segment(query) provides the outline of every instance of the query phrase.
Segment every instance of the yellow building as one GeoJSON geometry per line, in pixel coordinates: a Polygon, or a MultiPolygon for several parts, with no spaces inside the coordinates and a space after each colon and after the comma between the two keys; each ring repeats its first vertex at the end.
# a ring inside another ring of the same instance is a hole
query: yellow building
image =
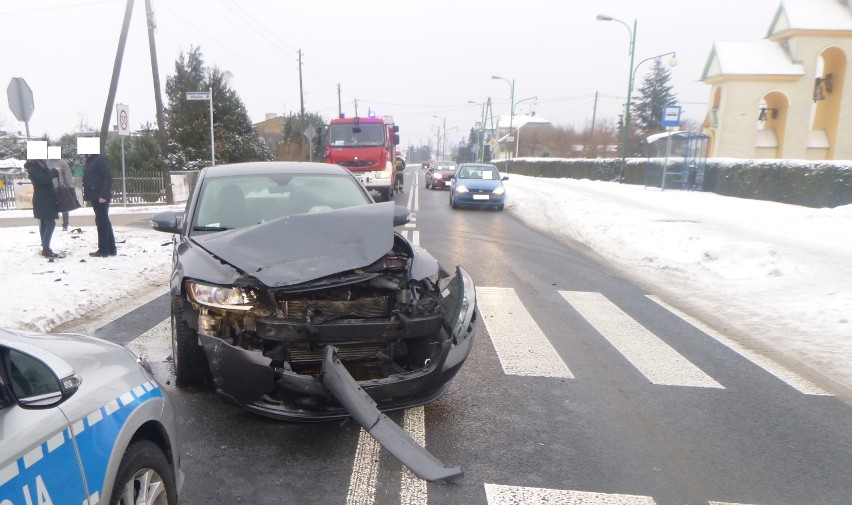
{"type": "Polygon", "coordinates": [[[852,58],[852,0],[782,0],[772,20],[765,39],[746,43],[715,43],[704,69],[702,80],[711,86],[710,106],[703,129],[709,137],[708,156],[713,157],[806,159],[811,160],[852,160],[852,86],[844,86],[851,74],[848,63],[852,58]]]}

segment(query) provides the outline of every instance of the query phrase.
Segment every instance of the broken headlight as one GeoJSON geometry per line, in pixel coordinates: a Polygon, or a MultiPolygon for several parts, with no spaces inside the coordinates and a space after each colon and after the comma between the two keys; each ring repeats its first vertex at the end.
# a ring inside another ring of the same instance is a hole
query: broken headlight
{"type": "Polygon", "coordinates": [[[245,290],[239,288],[215,286],[191,281],[187,281],[187,291],[189,299],[194,302],[202,305],[230,310],[239,310],[246,311],[251,309],[254,305],[250,300],[245,290]]]}

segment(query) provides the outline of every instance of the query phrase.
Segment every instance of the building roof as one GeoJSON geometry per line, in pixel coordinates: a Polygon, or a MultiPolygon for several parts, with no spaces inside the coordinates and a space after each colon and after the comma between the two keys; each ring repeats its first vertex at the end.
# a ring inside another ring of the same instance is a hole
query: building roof
{"type": "Polygon", "coordinates": [[[709,56],[702,76],[702,80],[724,75],[757,76],[804,76],[804,69],[801,64],[793,63],[787,53],[779,43],[764,39],[759,41],[741,42],[716,42],[709,56]]]}
{"type": "Polygon", "coordinates": [[[852,31],[852,5],[849,0],[782,0],[769,28],[767,37],[775,36],[789,30],[828,31],[852,31]]]}
{"type": "MultiPolygon", "coordinates": [[[[541,116],[533,115],[515,115],[511,118],[512,122],[512,128],[516,129],[527,124],[551,124],[551,122],[541,116]]],[[[500,115],[497,119],[496,128],[508,128],[510,119],[509,115],[500,115]]]]}

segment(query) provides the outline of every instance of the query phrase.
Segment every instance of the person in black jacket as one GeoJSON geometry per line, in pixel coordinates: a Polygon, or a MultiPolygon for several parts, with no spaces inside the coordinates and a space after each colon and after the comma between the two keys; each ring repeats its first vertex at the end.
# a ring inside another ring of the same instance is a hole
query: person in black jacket
{"type": "Polygon", "coordinates": [[[54,191],[53,179],[57,177],[57,172],[49,168],[45,160],[28,160],[24,166],[33,185],[33,216],[39,220],[39,230],[42,248],[42,256],[49,258],[55,258],[59,256],[51,250],[50,244],[58,216],[58,211],[54,191]]]}
{"type": "Polygon", "coordinates": [[[117,254],[114,234],[108,213],[112,194],[112,172],[107,157],[102,154],[88,155],[85,163],[83,177],[84,200],[91,201],[94,212],[98,236],[98,250],[88,254],[94,257],[104,257],[113,256],[117,254]]]}

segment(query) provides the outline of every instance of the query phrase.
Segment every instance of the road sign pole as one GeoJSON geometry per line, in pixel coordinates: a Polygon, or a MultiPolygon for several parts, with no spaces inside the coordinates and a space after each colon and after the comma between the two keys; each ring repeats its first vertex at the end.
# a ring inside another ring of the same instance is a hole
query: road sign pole
{"type": "Polygon", "coordinates": [[[127,208],[127,199],[126,180],[125,159],[125,155],[124,136],[121,136],[121,152],[122,174],[122,182],[123,202],[123,206],[127,208]]]}
{"type": "Polygon", "coordinates": [[[214,136],[213,113],[212,90],[212,85],[209,89],[209,110],[210,118],[211,152],[211,161],[213,166],[215,166],[215,149],[214,136]]]}

